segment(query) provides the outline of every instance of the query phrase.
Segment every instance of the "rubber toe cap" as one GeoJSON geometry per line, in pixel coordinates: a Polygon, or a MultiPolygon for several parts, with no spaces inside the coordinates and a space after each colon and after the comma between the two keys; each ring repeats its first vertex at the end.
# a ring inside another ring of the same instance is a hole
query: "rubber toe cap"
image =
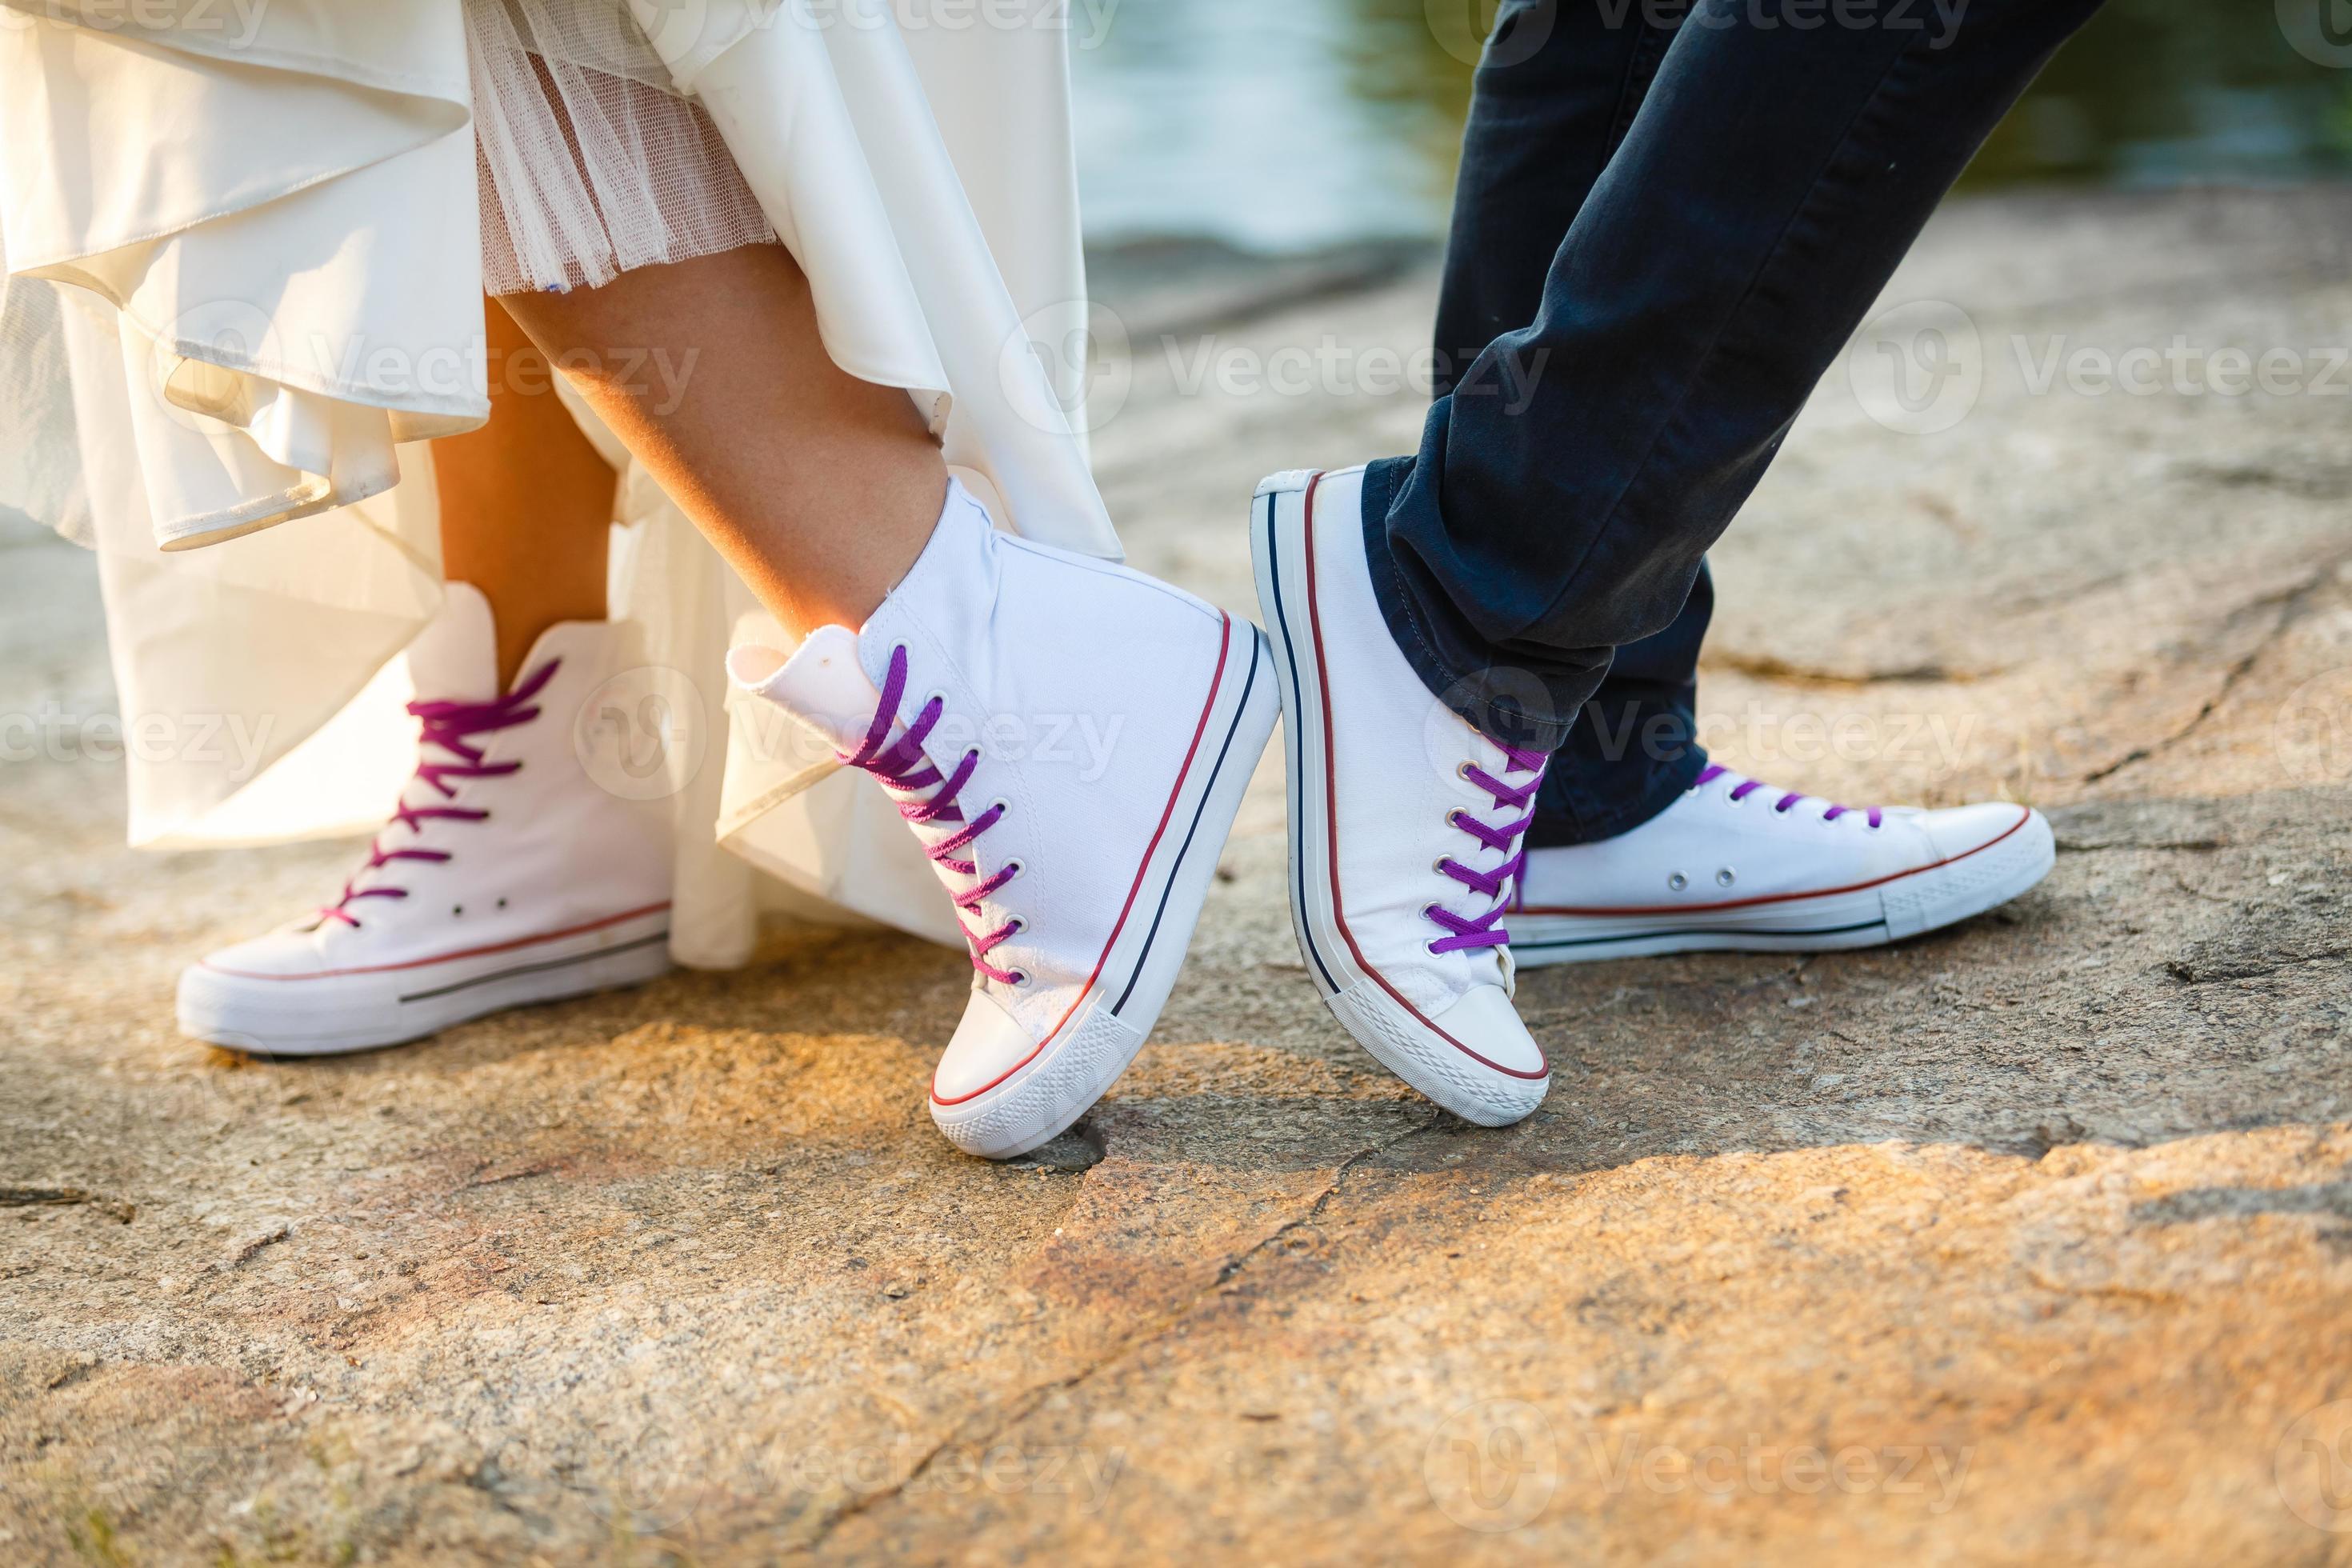
{"type": "Polygon", "coordinates": [[[966,1010],[936,1068],[930,1093],[935,1104],[951,1106],[971,1099],[1004,1079],[1038,1051],[1038,1041],[987,991],[972,991],[966,1010]]]}
{"type": "Polygon", "coordinates": [[[1929,811],[1919,822],[1939,857],[1948,861],[1975,852],[2013,833],[2038,831],[2046,837],[2050,829],[2039,814],[2013,803],[1991,802],[1929,811]]]}

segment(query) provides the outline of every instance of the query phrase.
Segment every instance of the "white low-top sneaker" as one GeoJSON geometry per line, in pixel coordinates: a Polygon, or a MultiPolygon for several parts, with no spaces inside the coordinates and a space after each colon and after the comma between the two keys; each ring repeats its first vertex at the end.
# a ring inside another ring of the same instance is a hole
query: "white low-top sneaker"
{"type": "Polygon", "coordinates": [[[1622,835],[1580,846],[1530,849],[1509,920],[1517,961],[1522,966],[1701,950],[1821,951],[1877,945],[1948,925],[2006,902],[2040,882],[2055,862],[2053,832],[2042,815],[2020,805],[1987,803],[1937,810],[1846,806],[1769,786],[1721,765],[1710,765],[1666,811],[1622,835]]]}
{"type": "Polygon", "coordinates": [[[1509,935],[1499,922],[1523,858],[1519,850],[1546,757],[1497,745],[1451,712],[1426,689],[1395,645],[1373,595],[1361,531],[1361,470],[1277,473],[1257,489],[1251,538],[1261,609],[1274,644],[1287,742],[1292,916],[1306,965],[1339,1021],[1383,1065],[1444,1108],[1482,1125],[1507,1125],[1531,1113],[1549,1088],[1549,1064],[1513,1008],[1509,935]]]}
{"type": "Polygon", "coordinates": [[[407,652],[419,699],[408,710],[421,721],[418,765],[366,859],[331,903],[285,928],[214,953],[183,972],[176,1004],[184,1033],[223,1046],[275,1055],[333,1054],[409,1041],[493,1011],[641,983],[666,972],[672,865],[668,832],[656,806],[624,798],[602,785],[589,764],[623,740],[586,708],[601,685],[640,664],[635,627],[627,622],[558,624],[538,639],[513,689],[498,693],[492,608],[476,588],[451,583],[443,610],[407,652]]]}
{"type": "Polygon", "coordinates": [[[1171,990],[1242,795],[1279,711],[1264,637],[1253,626],[1142,574],[1002,533],[958,483],[922,554],[860,631],[821,626],[791,653],[746,646],[730,654],[732,679],[817,730],[846,764],[870,772],[898,802],[960,912],[975,973],[968,1006],[935,1071],[929,1100],[936,1125],[962,1151],[994,1159],[1023,1154],[1067,1128],[1106,1091],[1140,1048],[1171,990]]]}

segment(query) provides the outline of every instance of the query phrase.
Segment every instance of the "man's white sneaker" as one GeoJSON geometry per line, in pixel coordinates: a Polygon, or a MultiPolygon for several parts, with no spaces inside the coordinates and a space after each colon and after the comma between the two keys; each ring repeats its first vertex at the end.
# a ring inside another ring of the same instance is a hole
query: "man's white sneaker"
{"type": "Polygon", "coordinates": [[[1770,786],[1719,765],[1709,765],[1690,789],[1658,816],[1620,836],[1586,845],[1531,849],[1509,921],[1517,961],[1523,966],[1702,950],[1820,951],[1878,945],[1953,923],[2011,900],[2042,880],[2055,862],[2053,832],[2042,815],[2021,805],[1993,802],[1946,809],[1851,808],[1770,786]]]}
{"type": "Polygon", "coordinates": [[[1518,848],[1546,759],[1496,744],[1437,702],[1396,647],[1373,595],[1361,531],[1361,471],[1278,473],[1257,487],[1251,538],[1260,605],[1274,645],[1287,740],[1292,915],[1307,967],[1339,1020],[1378,1060],[1446,1109],[1482,1125],[1507,1125],[1531,1113],[1549,1089],[1549,1066],[1509,1001],[1515,973],[1500,916],[1522,859],[1518,848]]]}
{"type": "Polygon", "coordinates": [[[920,558],[859,631],[822,626],[792,653],[740,647],[729,656],[731,677],[822,732],[845,763],[873,773],[898,802],[960,911],[976,971],[967,1008],[936,1069],[929,1098],[935,1123],[962,1151],[996,1159],[1024,1153],[1068,1127],[1107,1090],[1141,1047],[1173,985],[1234,814],[1278,712],[1269,658],[1256,628],[1142,574],[998,532],[961,485],[955,485],[920,558]]]}
{"type": "Polygon", "coordinates": [[[538,639],[512,691],[497,692],[493,618],[488,600],[470,585],[451,583],[444,610],[407,653],[420,699],[409,710],[422,721],[418,767],[365,860],[332,903],[282,929],[214,953],[183,973],[176,999],[182,1031],[215,1044],[275,1055],[331,1054],[410,1041],[488,1012],[644,982],[666,971],[672,864],[667,828],[655,810],[614,795],[597,783],[578,747],[618,744],[583,708],[610,677],[636,667],[638,640],[631,623],[562,623],[538,639]]]}

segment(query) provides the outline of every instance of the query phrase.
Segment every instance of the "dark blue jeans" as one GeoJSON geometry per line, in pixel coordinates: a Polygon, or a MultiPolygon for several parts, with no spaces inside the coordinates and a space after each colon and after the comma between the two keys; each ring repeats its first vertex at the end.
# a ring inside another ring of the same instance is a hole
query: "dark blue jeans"
{"type": "Polygon", "coordinates": [[[1529,841],[1571,844],[1623,831],[1662,810],[1706,763],[1691,736],[1696,658],[1713,601],[1703,556],[1763,475],[1803,404],[1973,152],[2059,45],[2095,10],[2095,0],[1506,0],[1478,71],[1463,158],[1435,346],[1445,377],[1415,456],[1371,464],[1364,484],[1364,521],[1375,589],[1398,645],[1432,690],[1490,736],[1558,752],[1529,841]]]}

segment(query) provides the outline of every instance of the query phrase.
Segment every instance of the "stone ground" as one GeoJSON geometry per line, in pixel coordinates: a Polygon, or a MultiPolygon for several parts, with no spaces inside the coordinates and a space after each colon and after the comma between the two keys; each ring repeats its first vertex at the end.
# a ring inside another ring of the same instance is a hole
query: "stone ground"
{"type": "MultiPolygon", "coordinates": [[[[1360,1056],[1316,1002],[1284,917],[1278,746],[1263,771],[1155,1044],[1076,1134],[1012,1167],[961,1158],[928,1125],[921,1090],[968,973],[960,956],[881,935],[779,934],[759,966],[478,1023],[416,1048],[317,1064],[251,1062],[175,1037],[169,992],[179,964],[331,882],[348,846],[151,858],[120,848],[120,775],[102,760],[11,760],[0,773],[0,1558],[12,1562],[698,1562],[1227,1558],[1836,1562],[2352,1560],[2352,1070],[2346,1059],[2352,856],[2351,192],[1980,202],[1946,214],[1887,295],[1954,329],[1912,351],[1981,369],[1967,416],[1932,435],[1874,423],[1840,365],[1717,558],[1721,600],[1705,698],[1717,754],[1841,799],[2022,798],[2053,813],[2063,853],[2044,886],[1989,919],[1871,954],[1633,961],[1531,974],[1519,996],[1556,1068],[1549,1102],[1519,1128],[1485,1132],[1439,1115],[1360,1056]],[[2068,355],[2170,345],[2182,338],[2198,393],[2069,386],[2068,355]],[[2214,391],[2205,354],[2281,350],[2270,393],[2214,391]]],[[[1258,473],[1408,447],[1418,398],[1339,384],[1252,392],[1230,373],[1277,350],[1418,346],[1433,279],[1411,257],[1249,277],[1137,266],[1102,275],[1135,351],[1124,406],[1097,437],[1099,468],[1138,561],[1247,610],[1244,500],[1258,473]]],[[[0,556],[0,708],[101,714],[110,702],[87,559],[20,534],[0,556]]]]}

